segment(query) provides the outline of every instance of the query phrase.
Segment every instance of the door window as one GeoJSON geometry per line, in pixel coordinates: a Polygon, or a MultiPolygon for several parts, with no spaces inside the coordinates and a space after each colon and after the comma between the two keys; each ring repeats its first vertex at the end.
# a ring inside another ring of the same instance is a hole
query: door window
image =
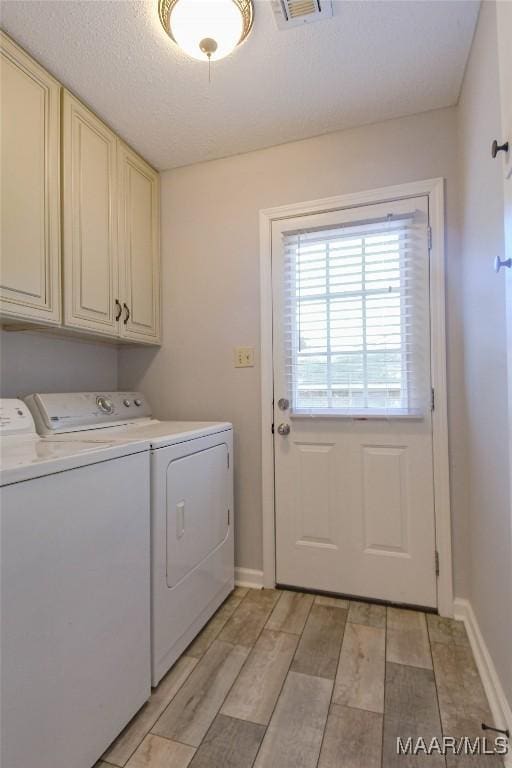
{"type": "Polygon", "coordinates": [[[384,218],[362,221],[325,228],[283,233],[284,271],[284,341],[286,374],[292,414],[333,415],[422,416],[428,406],[430,386],[429,370],[428,257],[425,247],[425,222],[413,210],[407,213],[388,213],[384,218]]]}

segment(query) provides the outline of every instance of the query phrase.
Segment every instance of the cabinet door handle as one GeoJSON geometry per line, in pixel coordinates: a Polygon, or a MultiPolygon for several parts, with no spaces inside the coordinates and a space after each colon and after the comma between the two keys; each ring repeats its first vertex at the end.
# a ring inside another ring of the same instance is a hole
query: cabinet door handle
{"type": "Polygon", "coordinates": [[[130,312],[129,308],[126,303],[123,303],[123,305],[125,312],[124,324],[127,325],[128,321],[130,317],[130,312]]]}
{"type": "Polygon", "coordinates": [[[122,311],[122,306],[118,299],[116,297],[115,302],[116,307],[118,310],[117,314],[115,318],[116,322],[119,321],[123,310],[122,311]]]}

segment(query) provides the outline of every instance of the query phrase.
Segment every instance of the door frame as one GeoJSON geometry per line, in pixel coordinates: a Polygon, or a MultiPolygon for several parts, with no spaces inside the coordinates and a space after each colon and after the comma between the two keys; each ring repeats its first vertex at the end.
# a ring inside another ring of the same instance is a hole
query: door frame
{"type": "Polygon", "coordinates": [[[439,574],[437,578],[437,602],[439,614],[446,617],[453,617],[453,595],[452,550],[448,444],[446,354],[444,178],[436,178],[355,193],[260,210],[260,287],[261,383],[262,415],[261,427],[262,451],[263,582],[263,586],[271,588],[275,586],[276,561],[275,544],[275,486],[274,437],[272,433],[274,393],[273,354],[272,233],[272,223],[278,220],[424,195],[429,197],[429,222],[431,229],[430,268],[431,368],[432,385],[435,391],[435,408],[432,413],[435,534],[439,565],[439,574]]]}

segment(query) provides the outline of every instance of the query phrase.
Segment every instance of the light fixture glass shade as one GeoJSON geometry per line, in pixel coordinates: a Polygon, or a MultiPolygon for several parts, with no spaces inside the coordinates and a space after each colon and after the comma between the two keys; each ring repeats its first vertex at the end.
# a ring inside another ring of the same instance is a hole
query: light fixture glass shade
{"type": "Polygon", "coordinates": [[[253,11],[252,0],[160,0],[159,5],[160,18],[165,30],[188,55],[199,60],[218,60],[228,55],[247,35],[252,25],[253,11]]]}

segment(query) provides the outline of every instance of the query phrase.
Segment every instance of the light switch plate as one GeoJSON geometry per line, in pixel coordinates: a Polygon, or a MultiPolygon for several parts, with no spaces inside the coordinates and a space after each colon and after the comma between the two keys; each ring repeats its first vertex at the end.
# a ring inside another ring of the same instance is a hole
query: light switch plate
{"type": "Polygon", "coordinates": [[[234,364],[236,368],[254,367],[254,347],[237,347],[234,351],[234,364]]]}

